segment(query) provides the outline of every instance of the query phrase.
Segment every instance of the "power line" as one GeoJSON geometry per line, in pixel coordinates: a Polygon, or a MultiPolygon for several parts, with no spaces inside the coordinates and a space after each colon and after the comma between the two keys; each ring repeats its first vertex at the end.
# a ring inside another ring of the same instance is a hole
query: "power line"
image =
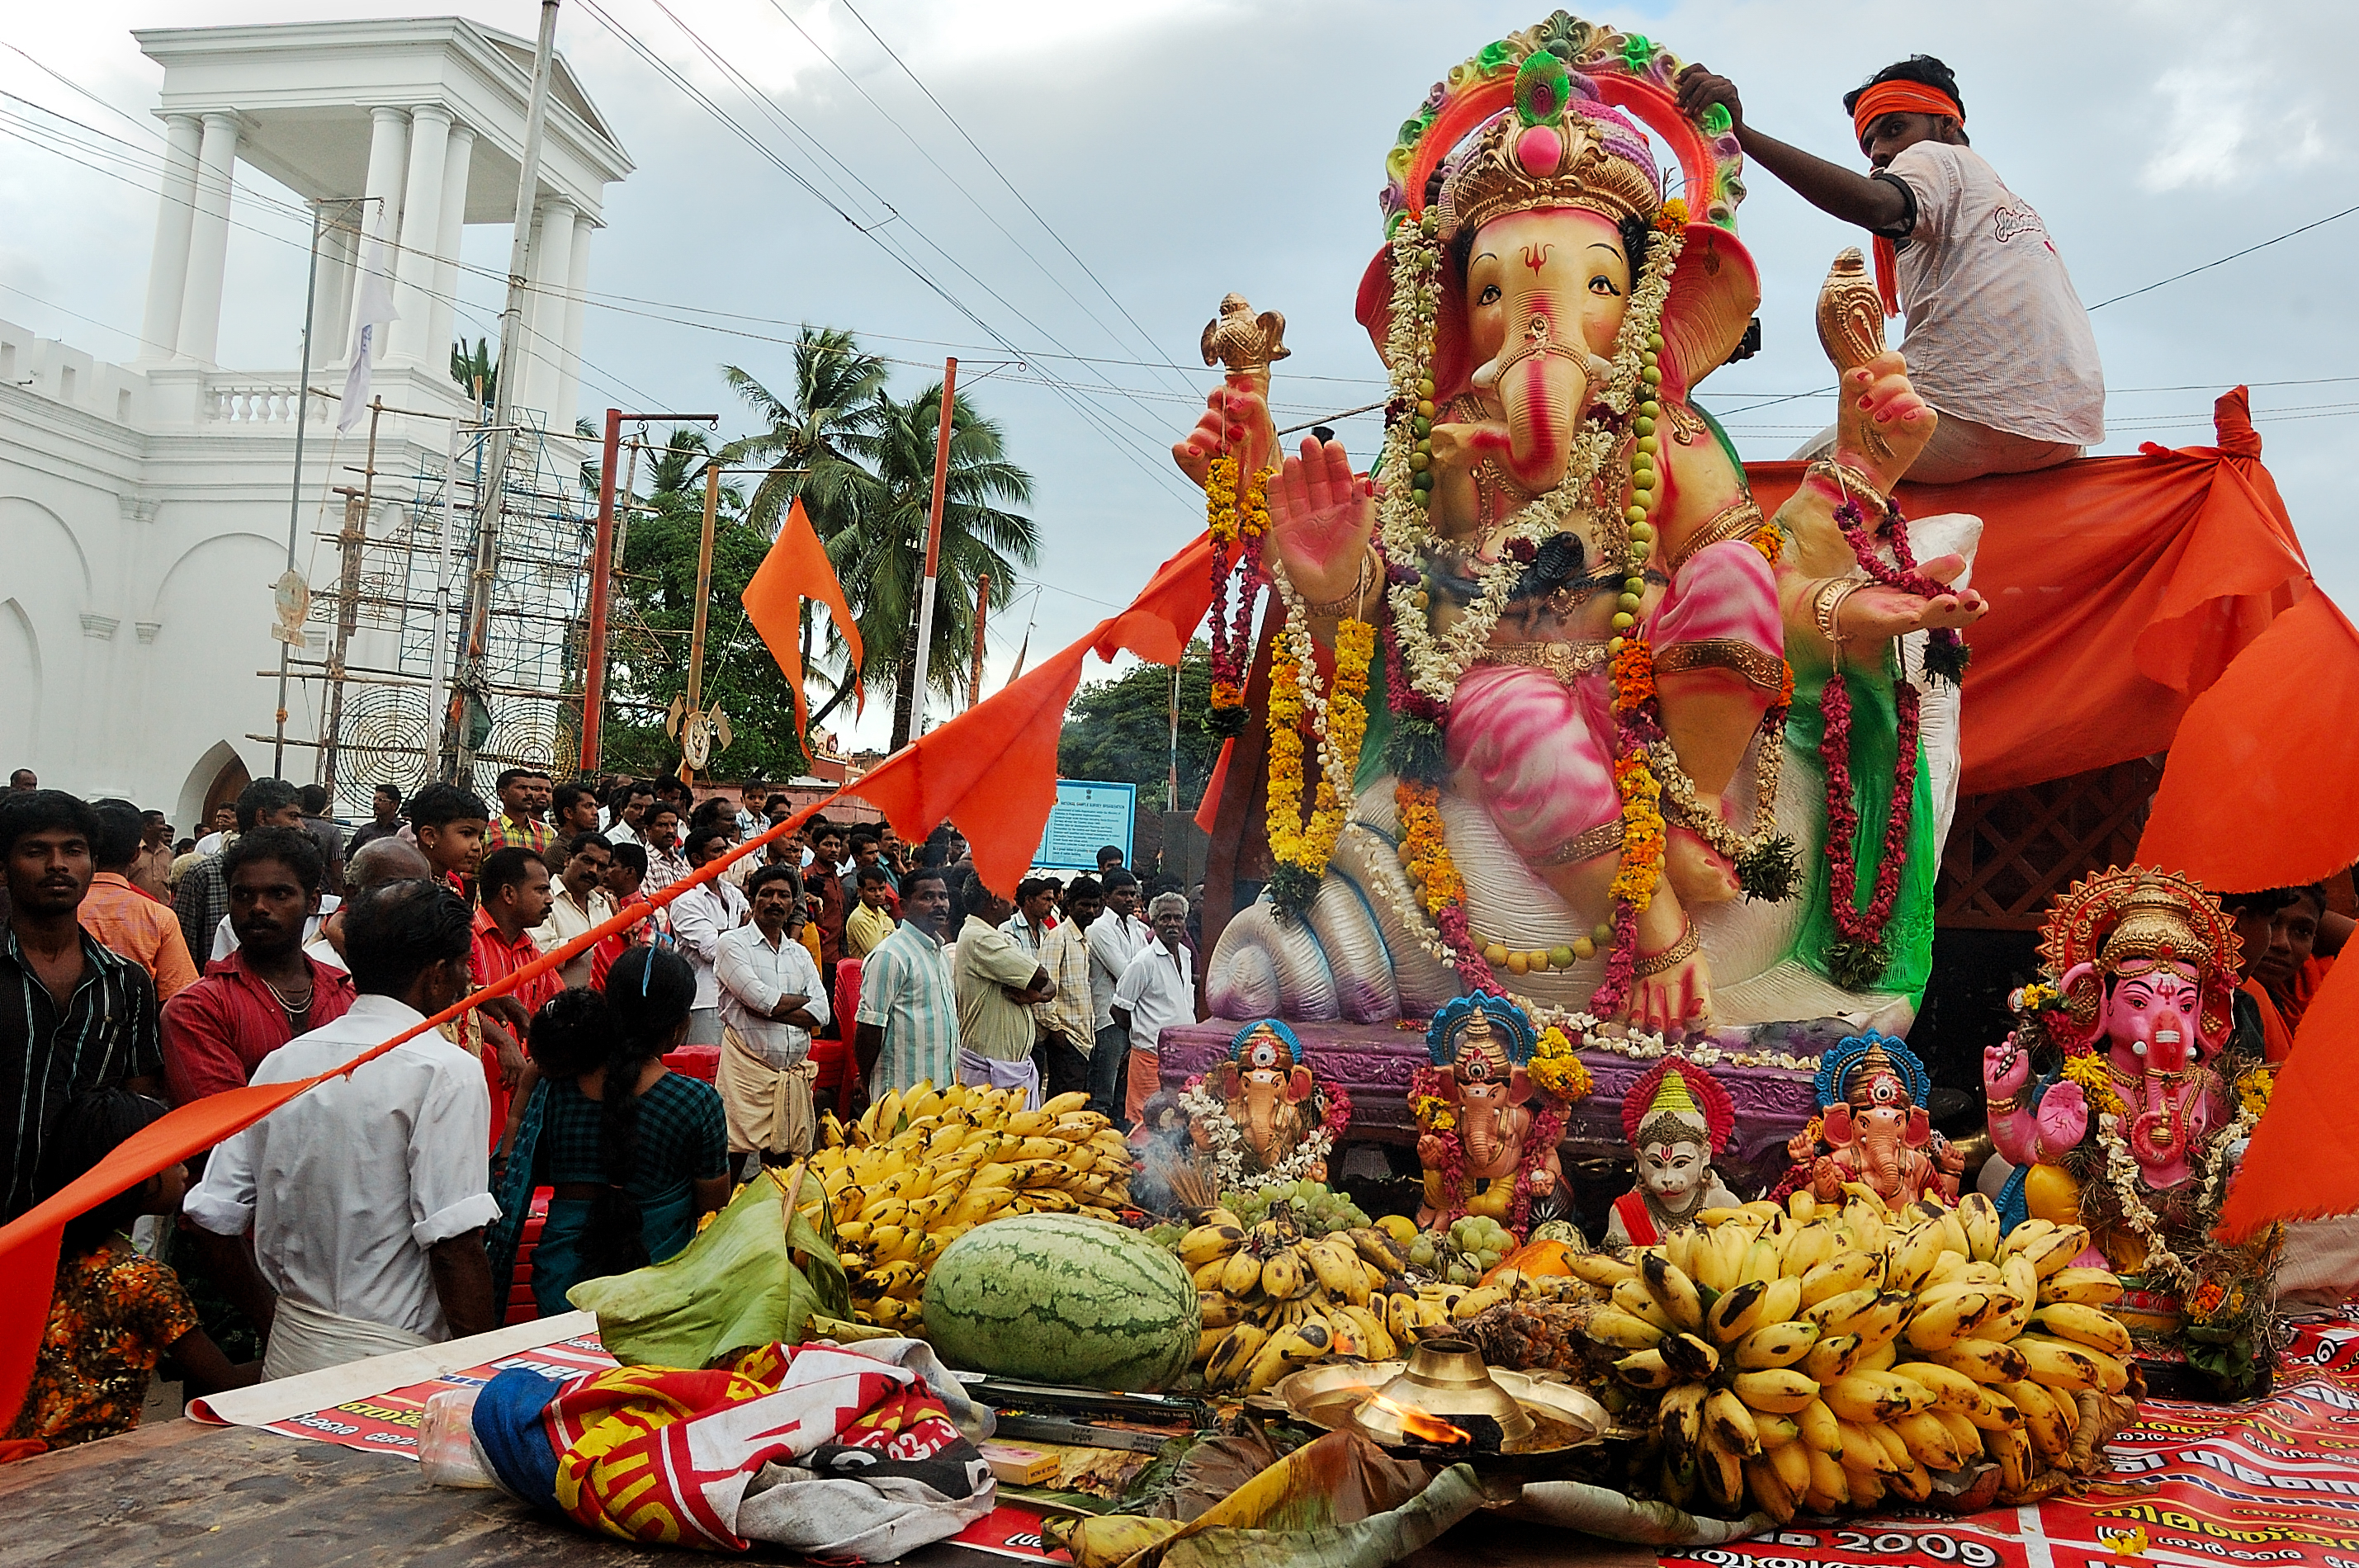
{"type": "Polygon", "coordinates": [[[2226,264],[2359,211],[2359,205],[2354,205],[2217,259],[2099,302],[2087,308],[2091,312],[2152,291],[2226,264]]]}

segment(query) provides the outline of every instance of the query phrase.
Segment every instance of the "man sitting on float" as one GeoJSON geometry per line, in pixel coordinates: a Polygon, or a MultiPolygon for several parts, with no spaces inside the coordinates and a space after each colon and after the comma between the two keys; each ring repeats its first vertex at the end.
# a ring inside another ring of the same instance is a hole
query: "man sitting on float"
{"type": "MultiPolygon", "coordinates": [[[[1727,110],[1743,151],[1818,208],[1875,235],[1877,280],[1887,315],[1906,312],[1908,329],[1902,347],[1916,390],[1940,414],[1940,427],[1908,471],[1912,481],[1936,484],[2045,468],[2074,459],[2104,438],[2104,383],[2099,353],[2084,309],[2041,219],[1968,144],[1961,91],[1949,67],[1922,54],[1885,68],[1843,100],[1874,173],[1863,177],[1748,126],[1734,81],[1690,65],[1679,80],[1680,107],[1694,115],[1715,104],[1727,110]]],[[[1837,433],[1832,427],[1795,455],[1814,460],[1833,451],[1837,433]]]]}

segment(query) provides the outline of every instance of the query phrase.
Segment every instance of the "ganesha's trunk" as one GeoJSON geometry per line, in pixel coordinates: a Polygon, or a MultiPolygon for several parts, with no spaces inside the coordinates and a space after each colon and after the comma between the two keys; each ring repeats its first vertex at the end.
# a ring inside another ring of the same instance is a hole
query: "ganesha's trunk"
{"type": "Polygon", "coordinates": [[[1583,367],[1589,357],[1584,351],[1578,360],[1566,352],[1539,350],[1513,360],[1496,380],[1510,441],[1506,463],[1519,486],[1537,494],[1552,490],[1567,473],[1573,427],[1588,397],[1590,380],[1583,367]]]}
{"type": "Polygon", "coordinates": [[[1470,1110],[1466,1115],[1463,1137],[1471,1165],[1477,1170],[1489,1164],[1496,1150],[1495,1118],[1490,1114],[1479,1114],[1470,1110]]]}
{"type": "Polygon", "coordinates": [[[1896,1137],[1889,1139],[1871,1139],[1865,1142],[1864,1151],[1871,1171],[1871,1184],[1880,1193],[1890,1194],[1897,1189],[1900,1173],[1900,1142],[1896,1137]]]}

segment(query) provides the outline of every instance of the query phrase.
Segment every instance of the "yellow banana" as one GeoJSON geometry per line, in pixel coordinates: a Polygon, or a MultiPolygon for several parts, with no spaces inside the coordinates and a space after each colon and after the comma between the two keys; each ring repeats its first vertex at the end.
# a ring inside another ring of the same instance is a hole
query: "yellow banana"
{"type": "Polygon", "coordinates": [[[1781,1277],[1785,1239],[1782,1233],[1767,1232],[1754,1240],[1745,1252],[1740,1274],[1740,1283],[1770,1281],[1781,1277]]]}
{"type": "Polygon", "coordinates": [[[1825,1390],[1825,1401],[1839,1418],[1866,1424],[1886,1422],[1896,1415],[1916,1412],[1931,1407],[1934,1396],[1920,1384],[1890,1372],[1851,1371],[1825,1390]]]}
{"type": "Polygon", "coordinates": [[[1205,1365],[1210,1357],[1226,1336],[1227,1327],[1208,1327],[1201,1330],[1197,1349],[1191,1365],[1201,1368],[1205,1365]]]}
{"type": "Polygon", "coordinates": [[[1408,1267],[1407,1258],[1380,1227],[1365,1225],[1347,1232],[1346,1239],[1362,1259],[1388,1275],[1399,1274],[1408,1267]]]}
{"type": "Polygon", "coordinates": [[[1091,1096],[1085,1091],[1076,1090],[1059,1095],[1049,1099],[1039,1108],[1040,1114],[1048,1116],[1052,1123],[1069,1114],[1086,1110],[1091,1096]]]}
{"type": "Polygon", "coordinates": [[[1912,1228],[1897,1234],[1890,1243],[1885,1277],[1888,1288],[1910,1292],[1921,1286],[1942,1252],[1942,1236],[1940,1227],[1922,1222],[1912,1228]]]}
{"type": "Polygon", "coordinates": [[[1574,1255],[1567,1261],[1574,1276],[1602,1290],[1612,1291],[1622,1282],[1637,1277],[1636,1268],[1625,1260],[1608,1253],[1592,1252],[1574,1255]]]}
{"type": "Polygon", "coordinates": [[[1307,1294],[1317,1282],[1316,1276],[1299,1252],[1290,1249],[1276,1254],[1264,1261],[1259,1274],[1263,1293],[1274,1301],[1284,1301],[1307,1294]]]}
{"type": "MultiPolygon", "coordinates": [[[[1586,1336],[1598,1343],[1630,1350],[1655,1348],[1664,1337],[1663,1331],[1653,1324],[1609,1305],[1593,1308],[1587,1318],[1586,1336]]],[[[1762,1363],[1772,1366],[1784,1363],[1762,1363]]]]}
{"type": "Polygon", "coordinates": [[[1984,1452],[1999,1465],[2001,1480],[1999,1500],[2004,1503],[2021,1497],[2028,1484],[2034,1465],[2032,1444],[2027,1434],[2019,1430],[1984,1430],[1984,1452]]]}
{"type": "Polygon", "coordinates": [[[1972,1336],[1975,1329],[1998,1313],[2003,1303],[2000,1298],[1986,1291],[1967,1285],[1947,1294],[1920,1299],[1904,1331],[1905,1342],[1919,1350],[1930,1351],[1951,1345],[1960,1339],[1972,1336]]]}
{"type": "Polygon", "coordinates": [[[1206,1330],[1229,1328],[1245,1320],[1245,1306],[1240,1301],[1217,1292],[1200,1292],[1201,1325],[1206,1330]]]}
{"type": "MultiPolygon", "coordinates": [[[[1756,1508],[1781,1525],[1790,1520],[1799,1507],[1800,1498],[1778,1466],[1765,1457],[1745,1460],[1740,1466],[1744,1489],[1756,1508]]],[[[1808,1463],[1804,1460],[1801,1466],[1807,1478],[1808,1463]]]]}
{"type": "Polygon", "coordinates": [[[1696,1449],[1703,1495],[1721,1509],[1734,1509],[1744,1498],[1745,1482],[1742,1457],[1717,1441],[1709,1424],[1696,1449]]]}
{"type": "Polygon", "coordinates": [[[1754,1411],[1754,1419],[1760,1444],[1765,1452],[1780,1446],[1799,1445],[1799,1428],[1792,1417],[1754,1411]]]}
{"type": "Polygon", "coordinates": [[[1710,1392],[1703,1404],[1703,1423],[1707,1435],[1738,1457],[1757,1457],[1763,1450],[1758,1428],[1749,1409],[1731,1390],[1721,1389],[1710,1392]]]}
{"type": "Polygon", "coordinates": [[[1800,1369],[1821,1386],[1831,1385],[1851,1370],[1862,1349],[1861,1342],[1856,1335],[1840,1335],[1818,1339],[1800,1361],[1800,1369]]]}
{"type": "Polygon", "coordinates": [[[1940,1422],[1948,1432],[1962,1465],[1981,1454],[1984,1449],[1980,1430],[1967,1416],[1958,1411],[1936,1409],[1922,1413],[1940,1422]]]}
{"type": "Polygon", "coordinates": [[[1241,1249],[1231,1254],[1226,1262],[1220,1288],[1228,1294],[1242,1298],[1257,1287],[1263,1271],[1263,1260],[1249,1251],[1241,1249]]]}
{"type": "Polygon", "coordinates": [[[1710,1379],[1718,1370],[1719,1356],[1717,1349],[1700,1336],[1690,1334],[1666,1336],[1658,1348],[1666,1364],[1677,1377],[1686,1379],[1700,1380],[1710,1379]]]}
{"type": "Polygon", "coordinates": [[[2088,1245],[2089,1234],[2085,1227],[2075,1225],[2057,1227],[2017,1249],[2032,1262],[2036,1271],[2043,1280],[2068,1266],[2088,1245]]]}
{"type": "Polygon", "coordinates": [[[1763,1314],[1767,1303],[1768,1285],[1759,1280],[1735,1285],[1720,1295],[1706,1314],[1705,1327],[1713,1342],[1729,1345],[1743,1337],[1764,1321],[1763,1314]]]}
{"type": "Polygon", "coordinates": [[[1870,1190],[1856,1183],[1845,1184],[1852,1195],[1843,1207],[1843,1217],[1860,1249],[1881,1258],[1886,1251],[1889,1228],[1885,1207],[1870,1190]]]}
{"type": "MultiPolygon", "coordinates": [[[[1959,1468],[1963,1461],[1949,1431],[1929,1411],[1895,1417],[1890,1424],[1908,1448],[1914,1461],[1930,1470],[1951,1471],[1959,1468]]],[[[1973,1449],[1978,1453],[1981,1445],[1978,1441],[1973,1449]]]]}
{"type": "Polygon", "coordinates": [[[1501,1287],[1494,1285],[1470,1291],[1461,1297],[1451,1310],[1451,1317],[1458,1322],[1467,1322],[1509,1299],[1509,1292],[1501,1287]]]}
{"type": "Polygon", "coordinates": [[[1772,1445],[1765,1443],[1763,1460],[1774,1467],[1779,1478],[1798,1498],[1809,1488],[1810,1479],[1810,1450],[1799,1442],[1772,1445]]]}
{"type": "Polygon", "coordinates": [[[1325,1238],[1306,1244],[1300,1250],[1306,1255],[1319,1284],[1333,1296],[1353,1305],[1364,1305],[1369,1298],[1368,1283],[1358,1257],[1346,1244],[1333,1238],[1325,1238]]]}
{"type": "Polygon", "coordinates": [[[1878,1429],[1874,1425],[1846,1421],[1843,1422],[1843,1448],[1840,1457],[1843,1467],[1856,1475],[1864,1473],[1886,1476],[1906,1465],[1905,1448],[1898,1458],[1877,1433],[1878,1429]]]}
{"type": "Polygon", "coordinates": [[[2038,1308],[2032,1315],[2032,1325],[2045,1334],[2118,1356],[2130,1354],[2132,1346],[2129,1333],[2114,1315],[2101,1308],[2060,1301],[2038,1308]]]}
{"type": "Polygon", "coordinates": [[[1818,1327],[1822,1336],[1851,1334],[1854,1323],[1875,1308],[1880,1293],[1872,1288],[1860,1288],[1832,1296],[1803,1309],[1801,1317],[1818,1327]]]}
{"type": "MultiPolygon", "coordinates": [[[[1753,1330],[1736,1344],[1731,1357],[1739,1370],[1755,1370],[1792,1366],[1807,1355],[1819,1338],[1818,1326],[1806,1321],[1773,1321],[1753,1330]]],[[[1595,1313],[1592,1314],[1591,1335],[1596,1338],[1595,1313]]]]}
{"type": "Polygon", "coordinates": [[[1216,1258],[1191,1271],[1191,1281],[1200,1292],[1216,1292],[1221,1290],[1228,1261],[1227,1258],[1216,1258]]]}
{"type": "Polygon", "coordinates": [[[1829,1456],[1839,1456],[1843,1450],[1840,1421],[1815,1392],[1793,1415],[1803,1444],[1829,1456]]]}
{"type": "Polygon", "coordinates": [[[2071,1392],[2102,1387],[2105,1376],[2092,1357],[2101,1354],[2069,1341],[2026,1334],[2010,1343],[2027,1358],[2030,1380],[2051,1390],[2071,1392]]]}
{"type": "Polygon", "coordinates": [[[1933,1410],[1964,1412],[1976,1409],[1983,1396],[1983,1387],[1952,1368],[1930,1361],[1911,1361],[1895,1366],[1894,1372],[1921,1384],[1933,1394],[1933,1410]]]}
{"type": "Polygon", "coordinates": [[[1701,1435],[1703,1401],[1708,1390],[1701,1383],[1687,1383],[1668,1390],[1658,1403],[1658,1423],[1667,1455],[1681,1465],[1692,1463],[1694,1449],[1701,1435]]]}
{"type": "Polygon", "coordinates": [[[2125,1289],[2119,1278],[2109,1270],[2082,1267],[2066,1267],[2038,1281],[2038,1299],[2041,1303],[2066,1303],[2101,1308],[2109,1306],[2121,1299],[2125,1289]]]}
{"type": "Polygon", "coordinates": [[[1888,1291],[1879,1296],[1872,1308],[1854,1316],[1846,1330],[1860,1336],[1864,1346],[1871,1348],[1891,1342],[1896,1338],[1914,1303],[1914,1298],[1904,1292],[1888,1291]]]}
{"type": "MultiPolygon", "coordinates": [[[[1821,1400],[1820,1386],[1806,1375],[1792,1368],[1737,1372],[1731,1381],[1731,1390],[1752,1410],[1773,1414],[1798,1415],[1821,1400]]],[[[1811,1434],[1807,1424],[1804,1429],[1806,1439],[1811,1434]]]]}
{"type": "Polygon", "coordinates": [[[1830,1514],[1847,1509],[1851,1503],[1853,1495],[1850,1478],[1837,1457],[1814,1447],[1805,1446],[1805,1455],[1809,1467],[1810,1484],[1803,1499],[1813,1513],[1830,1514]]]}
{"type": "Polygon", "coordinates": [[[1650,1293],[1676,1328],[1691,1333],[1702,1329],[1704,1309],[1695,1281],[1658,1254],[1649,1253],[1641,1266],[1642,1276],[1650,1293]]]}
{"type": "Polygon", "coordinates": [[[1799,1187],[1790,1194],[1788,1202],[1788,1216],[1797,1222],[1809,1222],[1817,1215],[1819,1208],[1814,1194],[1808,1187],[1799,1187]]]}
{"type": "Polygon", "coordinates": [[[2061,1412],[2061,1402],[2039,1384],[2027,1379],[2004,1385],[2000,1390],[2019,1409],[2025,1420],[2024,1431],[2041,1457],[2051,1464],[2061,1464],[2069,1457],[2071,1431],[2061,1412]]]}
{"type": "Polygon", "coordinates": [[[1666,1312],[1642,1280],[1635,1275],[1611,1286],[1610,1298],[1613,1304],[1625,1313],[1653,1325],[1665,1333],[1672,1331],[1675,1326],[1669,1314],[1666,1312]]]}
{"type": "Polygon", "coordinates": [[[1873,1345],[1864,1344],[1853,1358],[1849,1371],[1888,1371],[1897,1363],[1899,1352],[1897,1341],[1888,1339],[1873,1345]]]}
{"type": "Polygon", "coordinates": [[[1854,1246],[1809,1271],[1802,1278],[1801,1302],[1805,1311],[1837,1296],[1879,1286],[1883,1277],[1883,1256],[1854,1246]]]}

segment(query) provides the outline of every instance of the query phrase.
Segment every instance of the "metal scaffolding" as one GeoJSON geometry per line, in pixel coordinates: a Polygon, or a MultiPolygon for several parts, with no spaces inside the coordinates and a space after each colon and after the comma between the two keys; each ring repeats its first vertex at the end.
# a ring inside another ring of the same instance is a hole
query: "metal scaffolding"
{"type": "Polygon", "coordinates": [[[291,663],[299,678],[322,684],[315,778],[330,786],[338,816],[366,819],[375,785],[391,783],[407,794],[437,778],[465,783],[488,800],[501,769],[529,764],[566,777],[578,756],[592,515],[571,439],[552,439],[531,414],[519,410],[506,443],[494,442],[489,423],[458,424],[443,454],[426,453],[408,475],[366,470],[361,490],[346,489],[342,526],[321,536],[338,545],[332,580],[314,587],[310,617],[313,645],[291,663]],[[501,443],[508,450],[497,559],[481,658],[469,657],[465,609],[491,453],[501,443]]]}

